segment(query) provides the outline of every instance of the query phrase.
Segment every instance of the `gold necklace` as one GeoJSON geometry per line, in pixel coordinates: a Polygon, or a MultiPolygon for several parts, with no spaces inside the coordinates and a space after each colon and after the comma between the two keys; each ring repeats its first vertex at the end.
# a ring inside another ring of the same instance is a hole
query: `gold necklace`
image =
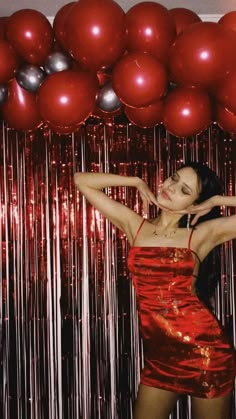
{"type": "Polygon", "coordinates": [[[163,234],[157,232],[155,227],[155,230],[153,232],[154,235],[161,237],[170,238],[174,236],[176,234],[177,230],[177,229],[164,233],[161,233],[163,234]]]}
{"type": "Polygon", "coordinates": [[[156,236],[168,238],[170,238],[174,236],[176,234],[178,227],[172,230],[168,231],[165,233],[159,233],[157,230],[157,224],[153,224],[155,225],[155,229],[152,234],[154,234],[156,236]]]}

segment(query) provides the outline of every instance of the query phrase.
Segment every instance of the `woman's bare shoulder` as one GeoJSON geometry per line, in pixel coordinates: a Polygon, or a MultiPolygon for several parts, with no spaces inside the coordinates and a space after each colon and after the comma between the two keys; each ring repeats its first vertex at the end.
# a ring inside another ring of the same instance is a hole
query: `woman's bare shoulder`
{"type": "Polygon", "coordinates": [[[146,219],[142,216],[136,213],[133,213],[135,214],[131,217],[130,217],[126,233],[127,238],[129,243],[132,245],[133,242],[137,234],[137,233],[144,223],[145,223],[146,219]]]}
{"type": "Polygon", "coordinates": [[[211,233],[212,233],[212,220],[208,221],[205,221],[193,227],[194,230],[192,236],[191,243],[191,247],[198,255],[201,261],[202,260],[207,256],[207,255],[216,245],[214,238],[211,233]]]}

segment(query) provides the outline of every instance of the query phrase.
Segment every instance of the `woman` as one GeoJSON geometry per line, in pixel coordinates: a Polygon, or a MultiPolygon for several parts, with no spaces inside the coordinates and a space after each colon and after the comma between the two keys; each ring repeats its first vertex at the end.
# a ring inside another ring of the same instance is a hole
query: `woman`
{"type": "Polygon", "coordinates": [[[236,206],[236,197],[220,195],[219,180],[209,168],[199,163],[191,163],[181,168],[163,183],[157,199],[144,181],[136,177],[125,177],[111,174],[91,173],[76,173],[74,178],[75,184],[91,204],[95,207],[116,226],[125,233],[131,246],[128,259],[128,264],[136,291],[139,313],[140,327],[144,343],[145,361],[134,411],[134,419],[167,419],[173,409],[180,394],[187,394],[192,397],[193,419],[229,419],[230,401],[236,370],[236,356],[233,348],[217,320],[199,296],[198,287],[200,267],[207,260],[207,256],[219,245],[236,237],[236,215],[207,219],[215,216],[216,209],[222,206],[236,206]],[[101,189],[120,185],[137,188],[147,210],[149,204],[155,204],[160,210],[160,214],[154,220],[146,220],[129,208],[109,198],[101,189]],[[189,218],[188,214],[193,214],[191,226],[180,227],[184,218],[189,218]]]}

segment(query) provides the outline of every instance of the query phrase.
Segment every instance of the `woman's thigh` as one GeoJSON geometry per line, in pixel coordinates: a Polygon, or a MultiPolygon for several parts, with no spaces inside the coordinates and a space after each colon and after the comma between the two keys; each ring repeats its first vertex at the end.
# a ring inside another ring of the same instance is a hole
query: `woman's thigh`
{"type": "Polygon", "coordinates": [[[136,401],[134,407],[134,412],[133,419],[168,419],[169,415],[174,408],[177,400],[177,394],[172,392],[140,384],[136,401]]]}
{"type": "Polygon", "coordinates": [[[221,397],[210,399],[192,397],[192,407],[193,419],[229,419],[230,416],[231,392],[226,395],[221,397]]]}

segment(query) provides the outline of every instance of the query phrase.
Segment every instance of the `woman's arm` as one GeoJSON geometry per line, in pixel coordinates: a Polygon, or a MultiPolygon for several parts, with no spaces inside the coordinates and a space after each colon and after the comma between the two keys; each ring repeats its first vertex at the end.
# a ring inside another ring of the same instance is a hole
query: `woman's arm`
{"type": "Polygon", "coordinates": [[[225,206],[232,207],[236,207],[236,196],[215,195],[200,204],[196,205],[193,205],[188,209],[184,212],[186,213],[190,212],[191,214],[195,214],[195,216],[192,222],[192,225],[196,224],[197,220],[202,216],[208,213],[212,208],[217,206],[221,207],[225,206]]]}
{"type": "MultiPolygon", "coordinates": [[[[205,222],[204,224],[207,228],[209,234],[208,238],[216,245],[221,244],[225,242],[236,238],[236,215],[232,215],[230,216],[222,217],[205,222]]],[[[197,220],[202,216],[208,213],[213,207],[217,206],[221,207],[225,206],[230,207],[236,207],[236,196],[231,196],[217,195],[212,197],[206,201],[198,205],[191,206],[190,212],[195,215],[195,216],[192,222],[192,225],[196,224],[197,220]]]]}
{"type": "Polygon", "coordinates": [[[151,203],[158,204],[156,198],[147,185],[143,180],[137,177],[123,176],[113,174],[97,173],[79,172],[74,174],[74,181],[75,185],[91,204],[115,225],[125,233],[130,241],[132,241],[133,233],[139,224],[140,222],[140,216],[128,207],[108,197],[102,190],[103,189],[109,187],[123,186],[134,187],[138,189],[145,206],[151,203]]]}

